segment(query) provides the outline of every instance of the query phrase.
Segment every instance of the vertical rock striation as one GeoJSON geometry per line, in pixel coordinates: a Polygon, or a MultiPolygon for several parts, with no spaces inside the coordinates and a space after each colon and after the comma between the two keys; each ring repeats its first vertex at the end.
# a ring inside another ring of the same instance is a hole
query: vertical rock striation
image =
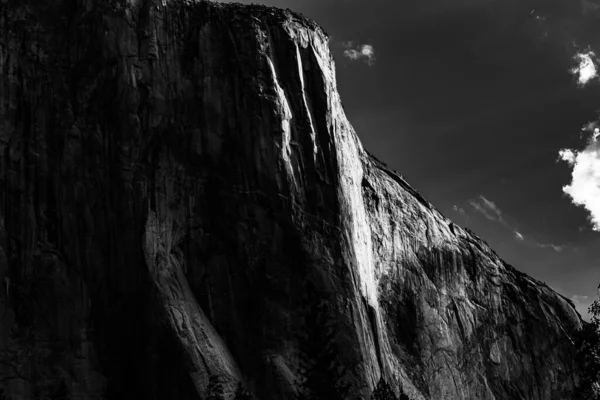
{"type": "Polygon", "coordinates": [[[543,399],[567,399],[577,378],[569,336],[581,324],[572,304],[543,284],[507,265],[479,238],[448,221],[400,177],[364,150],[342,110],[326,34],[314,23],[288,10],[176,0],[0,0],[0,343],[0,387],[7,399],[203,399],[210,375],[219,377],[228,399],[241,380],[261,399],[293,399],[299,364],[298,332],[302,330],[304,284],[310,280],[329,307],[340,359],[356,398],[367,398],[381,374],[414,399],[543,399]]]}

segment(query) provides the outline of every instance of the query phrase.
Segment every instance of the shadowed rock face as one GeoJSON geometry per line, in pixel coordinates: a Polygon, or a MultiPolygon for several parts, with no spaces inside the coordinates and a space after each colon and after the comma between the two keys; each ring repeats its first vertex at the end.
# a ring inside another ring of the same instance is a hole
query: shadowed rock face
{"type": "Polygon", "coordinates": [[[244,381],[260,399],[292,399],[299,363],[298,334],[302,329],[304,283],[311,281],[330,309],[340,361],[347,367],[355,398],[367,398],[381,374],[414,399],[567,399],[576,379],[569,335],[582,324],[572,305],[548,287],[508,266],[479,238],[448,221],[398,175],[364,151],[342,110],[326,35],[315,24],[294,13],[264,7],[171,1],[65,0],[0,0],[0,363],[0,386],[7,399],[198,399],[205,396],[209,375],[219,375],[229,399],[238,381],[244,381]]]}

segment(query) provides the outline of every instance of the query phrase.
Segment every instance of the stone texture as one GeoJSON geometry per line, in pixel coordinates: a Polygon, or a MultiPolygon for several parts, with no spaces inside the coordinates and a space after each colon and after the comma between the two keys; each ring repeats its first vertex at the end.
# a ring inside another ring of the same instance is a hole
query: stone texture
{"type": "Polygon", "coordinates": [[[365,151],[343,112],[326,34],[314,23],[293,12],[261,7],[172,0],[0,0],[0,352],[0,386],[8,399],[196,399],[204,397],[210,374],[219,376],[230,399],[238,381],[244,381],[260,399],[292,399],[299,360],[297,348],[303,281],[315,281],[333,310],[341,361],[348,367],[356,398],[367,398],[382,373],[414,399],[543,399],[567,399],[577,378],[569,335],[582,324],[571,303],[549,288],[503,262],[480,238],[448,221],[396,173],[365,151]]]}

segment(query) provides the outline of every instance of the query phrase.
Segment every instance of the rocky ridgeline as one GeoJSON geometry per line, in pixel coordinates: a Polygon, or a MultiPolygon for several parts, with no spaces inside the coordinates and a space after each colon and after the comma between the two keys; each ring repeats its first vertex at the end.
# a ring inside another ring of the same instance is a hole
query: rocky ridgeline
{"type": "Polygon", "coordinates": [[[349,386],[352,399],[367,398],[381,377],[413,400],[567,399],[577,379],[570,334],[582,324],[571,303],[544,285],[506,264],[480,239],[447,220],[399,175],[365,152],[341,107],[327,35],[314,23],[293,12],[258,6],[225,5],[203,2],[132,0],[0,0],[0,341],[0,386],[6,399],[197,399],[206,396],[210,380],[217,379],[229,399],[240,383],[261,399],[294,399],[298,381],[322,354],[333,354],[340,370],[331,376],[349,386]]]}

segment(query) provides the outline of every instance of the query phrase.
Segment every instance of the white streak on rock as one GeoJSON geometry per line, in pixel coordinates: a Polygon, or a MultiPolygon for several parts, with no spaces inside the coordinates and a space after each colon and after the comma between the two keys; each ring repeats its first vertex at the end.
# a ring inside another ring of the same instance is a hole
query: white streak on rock
{"type": "Polygon", "coordinates": [[[302,97],[304,106],[305,106],[309,121],[310,127],[309,133],[311,137],[313,145],[313,162],[317,163],[316,162],[316,157],[318,150],[317,145],[316,134],[313,119],[312,110],[308,103],[306,95],[306,90],[305,86],[303,69],[302,60],[299,48],[296,42],[295,46],[299,77],[300,75],[301,89],[302,97]]]}
{"type": "Polygon", "coordinates": [[[367,218],[362,191],[363,170],[361,156],[363,149],[354,131],[346,117],[337,91],[334,65],[333,60],[329,53],[328,45],[322,36],[314,36],[312,43],[313,51],[324,75],[325,89],[329,99],[329,109],[327,114],[331,115],[330,128],[333,133],[339,171],[340,187],[340,192],[348,206],[349,232],[353,247],[360,281],[359,283],[361,292],[371,306],[378,310],[377,281],[375,275],[372,248],[371,229],[367,218]]]}
{"type": "Polygon", "coordinates": [[[294,174],[294,171],[291,159],[291,147],[290,149],[291,137],[290,121],[292,118],[292,113],[284,91],[279,83],[277,74],[273,62],[270,58],[267,58],[267,62],[270,68],[273,83],[277,96],[277,104],[280,109],[278,113],[282,118],[281,123],[282,139],[281,143],[282,149],[281,156],[284,163],[285,169],[296,191],[298,190],[298,183],[294,174]]]}

